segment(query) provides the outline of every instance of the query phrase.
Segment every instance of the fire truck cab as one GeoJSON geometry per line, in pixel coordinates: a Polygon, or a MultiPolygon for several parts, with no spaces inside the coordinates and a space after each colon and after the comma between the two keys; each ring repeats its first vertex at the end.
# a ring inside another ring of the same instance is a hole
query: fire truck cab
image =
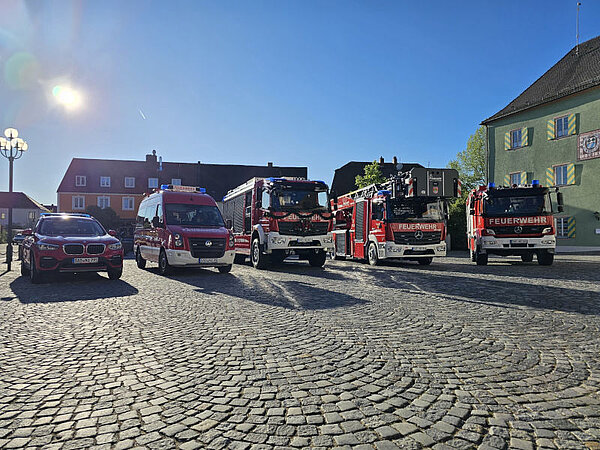
{"type": "Polygon", "coordinates": [[[403,172],[399,164],[399,173],[382,185],[372,185],[341,196],[332,202],[335,210],[334,245],[334,259],[350,257],[367,260],[372,265],[377,265],[381,260],[391,258],[403,258],[417,261],[422,265],[431,264],[433,257],[446,256],[446,241],[447,200],[460,195],[460,183],[456,169],[439,169],[425,168],[419,165],[403,172]]]}
{"type": "Polygon", "coordinates": [[[260,269],[266,268],[270,263],[279,264],[292,254],[299,255],[301,259],[307,259],[311,266],[322,267],[332,246],[331,228],[332,224],[332,215],[329,209],[328,185],[321,181],[312,181],[295,178],[254,178],[227,193],[223,200],[223,213],[228,227],[232,228],[235,238],[235,262],[242,263],[248,255],[254,267],[260,269]]]}
{"type": "MultiPolygon", "coordinates": [[[[467,225],[467,239],[472,261],[480,265],[487,265],[489,255],[518,256],[525,262],[531,262],[535,254],[540,265],[552,265],[556,246],[556,241],[550,188],[541,186],[537,180],[533,180],[532,185],[514,185],[510,187],[496,187],[492,182],[487,186],[481,186],[470,193],[466,203],[467,225]]],[[[557,195],[557,212],[563,211],[563,195],[555,188],[557,195]]]]}

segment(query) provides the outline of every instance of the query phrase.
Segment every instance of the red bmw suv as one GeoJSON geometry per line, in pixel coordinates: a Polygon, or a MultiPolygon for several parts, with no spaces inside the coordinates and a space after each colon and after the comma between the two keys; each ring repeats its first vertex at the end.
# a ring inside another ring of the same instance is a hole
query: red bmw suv
{"type": "Polygon", "coordinates": [[[47,273],[66,272],[74,273],[79,272],[96,272],[107,271],[110,279],[118,279],[122,276],[124,254],[121,242],[113,235],[114,231],[107,232],[99,222],[88,214],[52,213],[41,215],[35,228],[22,231],[26,237],[23,242],[23,258],[21,264],[21,274],[25,276],[29,275],[31,283],[40,283],[42,275],[47,273]]]}

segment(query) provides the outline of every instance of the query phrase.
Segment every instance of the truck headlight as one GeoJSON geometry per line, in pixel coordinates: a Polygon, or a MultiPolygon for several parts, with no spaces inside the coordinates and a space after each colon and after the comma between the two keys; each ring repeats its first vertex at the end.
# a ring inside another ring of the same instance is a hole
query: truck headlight
{"type": "Polygon", "coordinates": [[[493,229],[486,229],[483,231],[485,231],[484,235],[495,236],[496,233],[495,232],[493,229]]]}
{"type": "Polygon", "coordinates": [[[117,242],[117,243],[110,244],[108,245],[108,249],[113,250],[118,250],[122,249],[122,244],[121,242],[117,242]]]}
{"type": "Polygon", "coordinates": [[[553,234],[553,230],[552,227],[547,227],[543,229],[542,232],[543,235],[552,234],[553,234]]]}
{"type": "Polygon", "coordinates": [[[281,245],[286,243],[286,239],[282,237],[281,237],[273,236],[275,237],[271,237],[270,242],[274,244],[278,244],[281,245]]]}
{"type": "Polygon", "coordinates": [[[333,241],[333,240],[332,236],[325,236],[322,240],[323,243],[332,243],[333,241]]]}
{"type": "Polygon", "coordinates": [[[173,234],[174,242],[175,247],[183,247],[183,240],[182,236],[178,233],[173,234]]]}
{"type": "Polygon", "coordinates": [[[39,250],[46,251],[50,251],[57,250],[59,247],[59,245],[52,244],[48,243],[39,242],[36,244],[39,250]]]}
{"type": "Polygon", "coordinates": [[[554,239],[543,239],[539,242],[544,245],[554,244],[554,239]]]}

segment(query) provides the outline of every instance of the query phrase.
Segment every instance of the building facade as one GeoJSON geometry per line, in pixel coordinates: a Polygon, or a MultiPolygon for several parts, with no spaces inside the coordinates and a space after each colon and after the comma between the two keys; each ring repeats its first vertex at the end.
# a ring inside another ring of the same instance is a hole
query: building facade
{"type": "Polygon", "coordinates": [[[46,208],[22,192],[0,192],[0,227],[3,231],[8,225],[9,208],[13,208],[13,213],[12,222],[15,229],[21,229],[33,227],[37,222],[41,213],[51,212],[46,208]]]}
{"type": "Polygon", "coordinates": [[[557,232],[558,251],[600,251],[600,36],[584,43],[570,52],[505,108],[483,122],[487,130],[488,180],[499,185],[529,184],[535,179],[545,186],[558,186],[564,197],[565,204],[564,211],[554,216],[557,232]]]}
{"type": "Polygon", "coordinates": [[[307,167],[279,167],[269,163],[265,166],[230,165],[165,162],[159,161],[155,152],[146,156],[145,161],[113,160],[73,158],[57,190],[57,212],[85,212],[90,205],[106,208],[111,207],[124,222],[131,222],[135,220],[138,207],[144,196],[163,184],[186,185],[204,187],[215,200],[220,201],[229,189],[236,187],[253,177],[290,176],[307,178],[307,167]]]}

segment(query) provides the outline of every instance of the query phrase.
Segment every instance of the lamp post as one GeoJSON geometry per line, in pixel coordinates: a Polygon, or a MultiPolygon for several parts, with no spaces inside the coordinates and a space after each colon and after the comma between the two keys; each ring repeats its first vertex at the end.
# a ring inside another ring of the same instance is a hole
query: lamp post
{"type": "MultiPolygon", "coordinates": [[[[4,132],[4,137],[0,137],[0,153],[9,160],[9,193],[13,193],[13,165],[14,161],[22,156],[23,152],[28,149],[28,144],[22,139],[18,137],[18,131],[14,128],[7,128],[4,132]]],[[[7,247],[7,256],[6,260],[7,264],[7,271],[11,271],[11,265],[13,252],[12,241],[12,204],[9,204],[8,217],[8,229],[7,238],[8,242],[7,247]]],[[[11,203],[12,201],[12,196],[9,196],[11,203]]]]}

